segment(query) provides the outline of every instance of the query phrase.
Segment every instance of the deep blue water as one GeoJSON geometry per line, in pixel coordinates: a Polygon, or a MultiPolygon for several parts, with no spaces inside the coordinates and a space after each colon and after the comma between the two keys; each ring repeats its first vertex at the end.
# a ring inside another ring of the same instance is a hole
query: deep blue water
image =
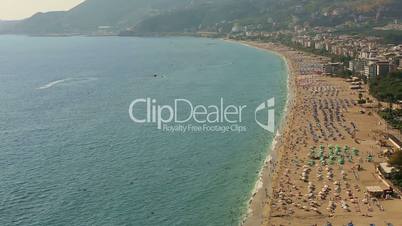
{"type": "Polygon", "coordinates": [[[192,38],[44,37],[0,36],[0,225],[136,225],[140,226],[169,225],[237,225],[243,215],[260,167],[274,136],[254,123],[254,108],[271,97],[276,97],[276,116],[278,121],[282,116],[287,94],[285,64],[278,56],[260,50],[218,40],[192,38]],[[243,125],[247,126],[247,132],[215,133],[211,132],[191,133],[169,133],[159,130],[152,124],[135,124],[129,118],[128,107],[135,98],[153,97],[163,104],[171,104],[175,98],[185,98],[197,104],[218,105],[221,97],[229,104],[249,106],[243,115],[243,125]],[[154,79],[153,74],[161,75],[154,79]]]}

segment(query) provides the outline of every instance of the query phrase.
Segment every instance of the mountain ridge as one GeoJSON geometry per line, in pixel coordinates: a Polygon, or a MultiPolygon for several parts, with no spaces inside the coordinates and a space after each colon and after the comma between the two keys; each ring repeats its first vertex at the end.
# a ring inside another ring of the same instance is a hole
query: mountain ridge
{"type": "Polygon", "coordinates": [[[397,0],[288,0],[277,1],[273,0],[168,0],[88,0],[67,11],[63,11],[44,13],[38,13],[31,17],[8,26],[0,26],[0,33],[47,34],[70,33],[88,34],[99,31],[100,27],[107,28],[108,32],[118,33],[127,30],[134,31],[138,33],[157,32],[190,32],[200,30],[229,32],[234,23],[259,25],[264,30],[271,30],[287,28],[294,25],[309,24],[316,26],[335,26],[349,21],[360,22],[368,18],[374,22],[401,18],[402,2],[397,0]]]}

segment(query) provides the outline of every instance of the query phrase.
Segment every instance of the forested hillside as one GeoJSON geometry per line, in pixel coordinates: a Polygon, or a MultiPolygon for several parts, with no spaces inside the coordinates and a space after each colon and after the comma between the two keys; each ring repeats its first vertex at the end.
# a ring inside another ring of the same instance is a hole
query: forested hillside
{"type": "Polygon", "coordinates": [[[228,30],[233,23],[260,25],[259,29],[268,30],[283,29],[294,25],[307,23],[316,26],[334,26],[346,23],[356,23],[368,21],[375,23],[384,23],[393,19],[402,18],[402,1],[398,0],[112,0],[88,0],[66,12],[39,13],[12,26],[0,27],[0,33],[26,33],[35,34],[58,33],[88,33],[96,31],[101,27],[108,27],[115,32],[129,29],[138,32],[178,32],[220,28],[228,30]]]}

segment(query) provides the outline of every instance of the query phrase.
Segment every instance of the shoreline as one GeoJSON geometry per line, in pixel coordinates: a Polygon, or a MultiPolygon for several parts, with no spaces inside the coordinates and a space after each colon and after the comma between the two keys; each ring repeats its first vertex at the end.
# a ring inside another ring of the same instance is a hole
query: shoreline
{"type": "Polygon", "coordinates": [[[287,75],[287,96],[280,122],[270,145],[262,150],[263,155],[259,162],[250,185],[250,190],[245,201],[241,203],[242,212],[238,219],[240,225],[305,225],[324,224],[327,220],[336,225],[346,225],[350,219],[357,225],[367,225],[371,222],[381,226],[381,220],[389,220],[394,224],[402,221],[402,210],[397,209],[402,203],[395,200],[360,201],[368,198],[365,191],[368,186],[380,186],[380,189],[389,189],[388,185],[382,186],[382,181],[378,179],[375,171],[377,163],[386,162],[385,156],[380,156],[384,149],[376,143],[382,135],[374,130],[384,130],[378,126],[385,125],[373,110],[353,103],[357,98],[358,92],[351,90],[348,83],[344,79],[336,78],[315,74],[314,69],[308,69],[312,63],[320,61],[321,57],[312,54],[294,50],[278,44],[247,41],[223,40],[278,55],[284,61],[287,75]],[[342,148],[347,146],[357,148],[361,153],[356,156],[342,151],[342,155],[337,155],[334,164],[329,163],[328,149],[330,145],[338,145],[342,148]],[[311,150],[318,152],[318,146],[322,146],[325,151],[321,161],[318,157],[310,157],[311,150]],[[324,199],[317,194],[322,188],[329,185],[329,191],[324,199]],[[302,170],[309,170],[307,174],[311,174],[310,178],[301,179],[302,170]],[[338,206],[336,211],[329,210],[328,203],[333,203],[338,206]],[[346,99],[352,102],[351,106],[342,107],[346,99]],[[364,170],[355,172],[355,167],[358,163],[364,170]],[[330,173],[329,166],[334,174],[334,180],[328,178],[330,173]],[[339,163],[339,157],[345,157],[346,163],[339,163]],[[318,179],[323,170],[326,178],[318,179]],[[313,123],[313,129],[306,129],[307,125],[313,123]],[[350,209],[344,208],[343,203],[350,205],[350,209]],[[367,157],[373,155],[373,161],[368,161],[367,157]],[[335,138],[330,132],[336,129],[335,138]],[[318,135],[317,141],[313,140],[314,135],[318,135]],[[350,156],[355,159],[348,162],[350,156]],[[338,183],[340,192],[336,192],[338,183]],[[315,188],[310,189],[310,182],[315,188]],[[362,109],[368,112],[361,114],[362,109]],[[310,166],[309,161],[315,161],[310,166]],[[336,116],[342,119],[337,121],[336,116]],[[349,191],[353,193],[351,198],[349,191]],[[331,125],[325,124],[329,121],[331,125]],[[310,194],[315,197],[310,198],[310,194]]]}
{"type": "Polygon", "coordinates": [[[295,72],[292,61],[286,54],[286,53],[279,49],[280,47],[272,43],[262,43],[251,41],[240,41],[228,39],[220,39],[224,41],[242,45],[271,53],[281,58],[285,64],[287,76],[286,87],[287,85],[287,96],[283,114],[280,123],[280,125],[277,130],[271,144],[266,151],[267,155],[261,167],[258,172],[258,176],[253,188],[250,193],[250,197],[246,205],[246,212],[242,216],[239,225],[244,226],[249,226],[262,225],[265,223],[261,219],[266,217],[267,213],[269,216],[270,209],[263,208],[271,204],[271,200],[267,201],[267,198],[272,197],[274,184],[277,178],[277,174],[276,170],[281,158],[280,148],[283,144],[282,142],[284,135],[289,129],[289,119],[293,112],[293,103],[296,97],[295,72]]]}
{"type": "Polygon", "coordinates": [[[252,48],[254,48],[271,53],[280,57],[285,64],[287,76],[287,97],[282,118],[273,140],[270,146],[267,150],[267,155],[259,171],[257,180],[251,192],[251,196],[247,204],[247,211],[239,225],[252,226],[263,224],[260,220],[266,210],[264,212],[263,204],[267,197],[272,197],[272,191],[274,183],[276,179],[276,165],[280,162],[281,154],[278,149],[282,145],[282,141],[285,131],[289,129],[288,124],[289,118],[292,113],[292,104],[296,95],[294,84],[295,74],[291,60],[283,53],[280,50],[272,48],[262,47],[258,45],[260,43],[246,41],[224,40],[243,45],[252,48]]]}
{"type": "MultiPolygon", "coordinates": [[[[320,225],[330,222],[334,225],[344,225],[350,222],[359,225],[380,224],[386,221],[394,224],[402,221],[402,212],[399,199],[393,198],[388,200],[372,198],[367,191],[368,187],[376,186],[385,189],[390,188],[379,177],[376,172],[376,165],[382,162],[386,162],[386,156],[381,155],[383,149],[378,143],[387,131],[380,131],[376,123],[381,124],[373,109],[366,109],[370,114],[360,113],[363,107],[356,103],[359,92],[350,89],[349,84],[343,79],[334,77],[322,76],[322,65],[330,59],[323,57],[291,49],[279,44],[229,40],[245,45],[274,53],[282,57],[288,68],[288,98],[278,135],[274,139],[271,150],[260,170],[256,184],[247,207],[247,212],[240,224],[245,226],[268,225],[320,225]],[[341,153],[335,156],[335,161],[330,160],[330,148],[333,144],[340,148],[341,153]],[[311,149],[318,153],[318,147],[322,148],[324,154],[319,162],[311,156],[311,149]],[[353,155],[346,148],[357,149],[359,154],[353,155]],[[373,156],[371,160],[367,160],[369,156],[373,156]],[[348,160],[341,163],[340,159],[348,160]],[[356,172],[356,165],[360,166],[356,172]],[[323,174],[328,177],[324,179],[323,174]]],[[[363,94],[372,99],[368,93],[363,94]]]]}

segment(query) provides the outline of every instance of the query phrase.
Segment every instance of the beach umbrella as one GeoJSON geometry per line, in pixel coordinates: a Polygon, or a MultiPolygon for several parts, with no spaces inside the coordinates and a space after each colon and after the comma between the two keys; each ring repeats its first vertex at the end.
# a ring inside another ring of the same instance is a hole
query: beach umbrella
{"type": "Polygon", "coordinates": [[[344,165],[345,161],[343,157],[341,157],[338,159],[338,163],[342,165],[344,165]]]}
{"type": "Polygon", "coordinates": [[[324,155],[323,151],[321,149],[318,154],[320,156],[318,157],[323,157],[324,155]]]}
{"type": "Polygon", "coordinates": [[[372,162],[373,158],[373,157],[370,153],[367,158],[368,162],[372,162]]]}
{"type": "Polygon", "coordinates": [[[340,154],[341,150],[341,149],[338,144],[335,149],[335,154],[338,155],[340,154]]]}
{"type": "Polygon", "coordinates": [[[314,158],[315,157],[315,153],[314,150],[310,150],[310,153],[308,155],[309,158],[314,158]]]}
{"type": "Polygon", "coordinates": [[[358,156],[359,154],[359,150],[355,148],[353,148],[352,151],[353,155],[358,156]]]}

